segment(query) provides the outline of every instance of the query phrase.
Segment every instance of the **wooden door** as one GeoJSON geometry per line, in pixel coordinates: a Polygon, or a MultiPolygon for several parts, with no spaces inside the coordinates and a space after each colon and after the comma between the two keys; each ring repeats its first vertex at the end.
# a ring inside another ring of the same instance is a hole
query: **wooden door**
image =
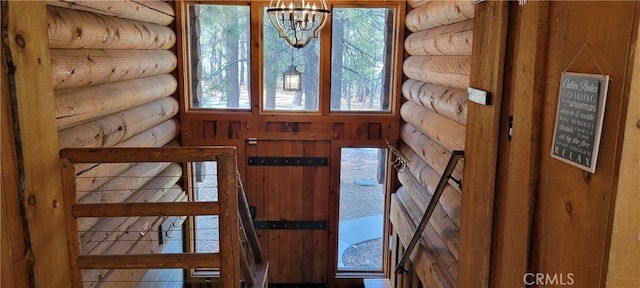
{"type": "Polygon", "coordinates": [[[327,283],[329,250],[329,183],[330,169],[329,165],[330,141],[305,141],[259,140],[247,142],[247,195],[250,206],[255,207],[254,216],[254,224],[265,256],[269,262],[269,282],[271,287],[293,287],[286,284],[296,284],[305,283],[305,287],[323,287],[327,283]]]}

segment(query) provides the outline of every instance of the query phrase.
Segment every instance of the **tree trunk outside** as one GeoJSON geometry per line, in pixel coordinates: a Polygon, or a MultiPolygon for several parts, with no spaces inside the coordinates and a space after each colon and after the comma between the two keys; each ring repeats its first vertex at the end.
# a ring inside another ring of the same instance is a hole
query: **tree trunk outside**
{"type": "Polygon", "coordinates": [[[192,15],[189,19],[190,23],[189,24],[191,28],[189,37],[190,41],[190,59],[191,67],[196,68],[191,74],[191,103],[193,107],[200,107],[202,95],[201,94],[200,79],[202,76],[202,63],[200,55],[201,48],[199,38],[200,29],[199,12],[199,8],[195,5],[189,5],[189,15],[192,15]]]}
{"type": "Polygon", "coordinates": [[[393,60],[393,24],[394,16],[392,10],[386,10],[386,25],[385,36],[384,36],[386,45],[385,45],[383,69],[381,73],[382,80],[382,84],[380,94],[380,103],[382,111],[388,111],[390,107],[391,74],[391,67],[393,60]]]}
{"type": "Polygon", "coordinates": [[[302,77],[302,81],[303,89],[305,96],[305,110],[312,111],[316,111],[318,108],[318,73],[319,57],[317,53],[317,46],[319,41],[317,39],[311,41],[304,49],[305,68],[302,77]]]}
{"type": "Polygon", "coordinates": [[[330,109],[333,111],[339,111],[341,108],[342,74],[342,64],[344,45],[344,16],[341,9],[335,9],[333,16],[333,33],[332,38],[333,42],[332,47],[332,59],[331,88],[331,100],[330,109]]]}
{"type": "Polygon", "coordinates": [[[238,54],[239,46],[239,35],[240,31],[238,31],[237,23],[238,15],[230,11],[230,9],[225,9],[225,16],[224,18],[226,22],[224,33],[225,53],[228,69],[226,76],[225,87],[225,92],[227,100],[226,103],[228,108],[235,108],[239,107],[239,90],[240,86],[239,81],[239,58],[238,54]]]}

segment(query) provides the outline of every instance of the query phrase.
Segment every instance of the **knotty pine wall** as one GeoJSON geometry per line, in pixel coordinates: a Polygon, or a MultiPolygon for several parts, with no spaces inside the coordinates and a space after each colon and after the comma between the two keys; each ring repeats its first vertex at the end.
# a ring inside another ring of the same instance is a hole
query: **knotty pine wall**
{"type": "MultiPolygon", "coordinates": [[[[404,49],[409,56],[405,59],[403,71],[407,78],[402,87],[402,94],[406,100],[401,109],[401,116],[406,123],[402,126],[400,135],[402,142],[400,149],[409,160],[408,169],[397,174],[402,186],[392,197],[391,218],[395,233],[403,246],[408,244],[424,212],[451,155],[453,150],[464,150],[467,101],[467,88],[469,82],[474,9],[472,1],[407,1],[411,8],[405,17],[406,27],[410,31],[405,40],[404,49]]],[[[457,184],[448,184],[445,189],[439,203],[422,237],[423,245],[416,246],[409,274],[395,278],[398,287],[408,287],[419,281],[426,287],[456,287],[458,270],[458,239],[460,223],[461,190],[457,184]]],[[[454,178],[461,179],[463,165],[461,161],[452,174],[454,178]]]]}
{"type": "Polygon", "coordinates": [[[637,265],[631,261],[624,262],[630,269],[620,269],[620,262],[637,256],[637,249],[628,249],[638,227],[615,215],[629,215],[628,205],[614,205],[616,198],[634,199],[629,189],[633,185],[621,171],[629,171],[633,165],[621,160],[621,150],[638,151],[638,143],[629,143],[627,133],[638,134],[625,120],[625,115],[636,110],[628,99],[636,97],[631,79],[636,52],[640,7],[637,2],[596,2],[528,1],[524,6],[515,2],[487,1],[475,5],[473,53],[469,86],[487,91],[492,95],[489,106],[469,102],[467,130],[460,238],[459,287],[526,287],[525,273],[538,273],[544,277],[556,277],[555,286],[596,287],[627,287],[624,281],[637,279],[637,265]],[[564,71],[611,75],[608,92],[596,171],[589,173],[550,157],[561,75],[564,71]],[[625,242],[612,242],[612,229],[627,235],[625,242]],[[509,128],[510,115],[513,119],[511,134],[509,128]]]}

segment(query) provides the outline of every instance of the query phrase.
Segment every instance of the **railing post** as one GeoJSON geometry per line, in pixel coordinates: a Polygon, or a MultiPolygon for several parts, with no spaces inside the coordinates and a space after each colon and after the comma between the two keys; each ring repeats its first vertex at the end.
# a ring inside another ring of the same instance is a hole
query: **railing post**
{"type": "Polygon", "coordinates": [[[220,271],[220,281],[221,287],[240,287],[239,241],[238,228],[238,215],[237,211],[238,203],[238,185],[236,173],[237,169],[237,165],[235,155],[224,155],[222,156],[217,156],[218,180],[218,201],[221,206],[220,217],[219,215],[220,251],[221,264],[220,271]]]}
{"type": "Polygon", "coordinates": [[[71,278],[72,288],[78,288],[82,287],[82,275],[80,270],[77,265],[80,252],[78,230],[78,225],[76,220],[72,214],[72,208],[76,203],[75,166],[68,158],[63,158],[61,161],[61,171],[62,185],[63,201],[62,205],[64,209],[66,221],[66,230],[68,242],[68,246],[71,278]]]}

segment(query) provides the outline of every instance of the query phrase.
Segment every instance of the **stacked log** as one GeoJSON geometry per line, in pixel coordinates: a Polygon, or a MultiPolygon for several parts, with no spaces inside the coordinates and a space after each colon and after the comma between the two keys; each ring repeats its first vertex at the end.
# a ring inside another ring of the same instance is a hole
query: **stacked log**
{"type": "Polygon", "coordinates": [[[55,99],[58,129],[61,130],[87,121],[87,120],[100,117],[153,101],[161,98],[170,96],[177,90],[177,81],[172,75],[166,74],[129,80],[112,83],[58,91],[55,94],[55,99]]]}
{"type": "MultiPolygon", "coordinates": [[[[155,227],[159,226],[163,218],[147,216],[145,217],[138,217],[131,225],[127,227],[129,233],[122,233],[117,241],[112,242],[112,245],[97,254],[117,255],[130,254],[147,254],[160,253],[161,247],[154,245],[158,240],[158,233],[139,233],[141,227],[148,225],[155,227]]],[[[117,270],[96,269],[92,270],[83,270],[83,282],[85,287],[121,287],[123,282],[135,282],[135,279],[140,279],[144,276],[145,270],[117,270]]],[[[167,190],[156,202],[179,202],[186,201],[186,193],[179,187],[174,185],[174,188],[167,190]]]]}
{"type": "MultiPolygon", "coordinates": [[[[177,68],[177,56],[171,51],[176,41],[176,35],[168,25],[174,21],[174,12],[171,5],[162,1],[119,1],[47,0],[49,45],[51,49],[52,73],[60,148],[135,147],[161,147],[173,142],[179,135],[179,124],[175,117],[180,109],[176,99],[177,81],[171,73],[177,68]]],[[[182,175],[181,163],[149,163],[85,163],[76,165],[76,181],[78,203],[156,202],[184,201],[186,194],[177,184],[182,175]]],[[[157,227],[164,217],[116,217],[112,218],[80,218],[78,222],[81,254],[104,254],[159,253],[162,247],[158,242],[157,233],[139,234],[139,228],[148,223],[157,227]]],[[[85,270],[82,279],[88,287],[113,285],[108,280],[138,281],[143,275],[123,274],[109,270],[85,270]]]]}
{"type": "Polygon", "coordinates": [[[166,50],[109,50],[87,49],[52,49],[51,53],[53,86],[55,90],[59,90],[113,82],[169,73],[177,67],[177,59],[173,52],[166,50]]]}
{"type": "Polygon", "coordinates": [[[448,25],[459,22],[465,21],[473,18],[474,10],[473,1],[430,1],[408,12],[405,19],[406,26],[411,32],[415,32],[429,29],[448,25]]]}
{"type": "MultiPolygon", "coordinates": [[[[116,240],[121,237],[122,234],[131,231],[130,226],[140,217],[113,217],[115,218],[101,219],[98,224],[92,226],[89,230],[82,232],[81,238],[81,251],[85,254],[102,254],[116,240]]],[[[176,184],[182,175],[182,168],[177,163],[172,163],[153,179],[144,185],[130,197],[127,201],[132,202],[157,202],[169,189],[179,189],[176,184]]]]}
{"type": "Polygon", "coordinates": [[[100,15],[104,15],[150,23],[165,25],[171,24],[175,18],[175,13],[171,5],[162,1],[105,1],[83,0],[46,0],[47,5],[73,9],[75,10],[91,12],[100,15]]]}
{"type": "MultiPolygon", "coordinates": [[[[398,148],[409,160],[407,171],[399,172],[398,178],[402,186],[392,198],[391,221],[402,245],[406,245],[418,225],[454,150],[464,150],[466,129],[467,93],[470,71],[474,7],[472,1],[447,1],[409,0],[408,5],[412,8],[406,15],[405,22],[408,30],[412,32],[406,38],[404,44],[408,56],[403,63],[403,72],[408,78],[402,86],[402,94],[406,101],[401,108],[400,115],[405,122],[400,135],[402,142],[398,148]]],[[[428,286],[457,287],[458,240],[460,220],[461,191],[458,184],[449,180],[420,241],[411,257],[414,272],[423,284],[428,286]]],[[[462,181],[463,162],[459,161],[451,176],[462,181]]]]}
{"type": "Polygon", "coordinates": [[[461,22],[426,30],[418,31],[409,35],[405,40],[405,50],[411,55],[471,55],[471,47],[473,35],[473,19],[461,22]]]}
{"type": "Polygon", "coordinates": [[[48,6],[49,40],[50,48],[75,49],[83,48],[88,49],[96,48],[105,49],[170,49],[175,42],[175,33],[167,26],[112,17],[103,17],[93,13],[48,6]]]}
{"type": "Polygon", "coordinates": [[[438,143],[449,151],[460,150],[464,150],[465,127],[451,120],[412,101],[407,101],[402,105],[401,112],[402,118],[408,123],[430,138],[438,142],[438,143]]]}
{"type": "Polygon", "coordinates": [[[470,70],[470,56],[410,56],[404,61],[403,70],[407,77],[424,82],[450,87],[463,89],[468,86],[470,70]]]}
{"type": "Polygon", "coordinates": [[[94,120],[90,122],[59,131],[59,140],[61,148],[74,147],[111,147],[128,139],[161,123],[174,117],[177,113],[179,108],[177,100],[171,97],[164,98],[94,120]]]}
{"type": "Polygon", "coordinates": [[[466,114],[468,93],[464,90],[419,81],[413,79],[409,79],[402,85],[402,92],[406,99],[441,115],[462,125],[466,125],[466,114]]]}

